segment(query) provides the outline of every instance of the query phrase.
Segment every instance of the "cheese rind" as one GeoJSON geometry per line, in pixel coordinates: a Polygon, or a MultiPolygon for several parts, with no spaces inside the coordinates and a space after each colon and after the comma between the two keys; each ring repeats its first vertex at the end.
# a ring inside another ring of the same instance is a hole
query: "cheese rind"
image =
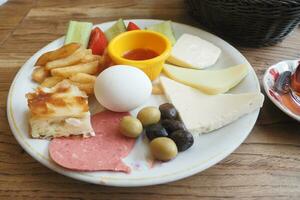
{"type": "Polygon", "coordinates": [[[191,68],[201,69],[204,68],[214,65],[219,57],[221,53],[221,49],[209,42],[196,36],[188,34],[183,34],[177,41],[173,47],[169,59],[168,57],[168,62],[177,65],[184,67],[191,68]]]}
{"type": "Polygon", "coordinates": [[[212,131],[222,127],[236,120],[244,115],[252,112],[262,106],[264,100],[264,96],[261,93],[255,92],[239,94],[229,94],[207,95],[194,88],[184,85],[165,77],[161,77],[160,81],[164,90],[168,100],[175,106],[183,122],[189,131],[194,134],[198,133],[199,134],[212,131]]]}
{"type": "Polygon", "coordinates": [[[248,71],[248,67],[246,64],[238,65],[231,67],[223,69],[215,70],[201,70],[189,69],[173,66],[175,65],[165,64],[164,67],[164,71],[166,75],[173,79],[177,81],[195,88],[200,90],[205,93],[213,95],[214,94],[218,94],[226,92],[235,86],[247,75],[248,71]]]}

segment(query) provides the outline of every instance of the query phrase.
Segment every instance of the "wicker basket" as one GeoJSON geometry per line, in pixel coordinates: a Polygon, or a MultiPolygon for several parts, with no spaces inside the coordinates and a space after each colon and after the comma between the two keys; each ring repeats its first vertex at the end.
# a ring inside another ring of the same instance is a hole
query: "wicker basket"
{"type": "Polygon", "coordinates": [[[298,24],[300,20],[300,0],[186,0],[186,2],[192,15],[203,25],[218,35],[227,39],[234,43],[244,46],[256,47],[272,45],[280,41],[288,35],[298,24]]]}

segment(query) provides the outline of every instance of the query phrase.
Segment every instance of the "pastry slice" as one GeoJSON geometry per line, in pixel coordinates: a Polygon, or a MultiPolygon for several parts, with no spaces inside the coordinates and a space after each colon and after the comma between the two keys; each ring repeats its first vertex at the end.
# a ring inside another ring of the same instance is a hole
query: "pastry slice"
{"type": "Polygon", "coordinates": [[[30,131],[32,138],[49,138],[76,135],[81,135],[85,137],[93,136],[94,132],[90,120],[90,115],[88,103],[88,98],[85,92],[82,91],[67,81],[63,81],[51,88],[38,87],[34,93],[29,93],[26,95],[28,103],[30,115],[29,117],[30,131]]]}
{"type": "Polygon", "coordinates": [[[165,77],[161,77],[160,82],[169,101],[174,105],[187,129],[194,134],[204,133],[212,131],[222,127],[236,120],[241,117],[258,109],[263,105],[264,97],[260,92],[256,92],[237,94],[229,94],[207,95],[196,89],[182,84],[165,77]]]}

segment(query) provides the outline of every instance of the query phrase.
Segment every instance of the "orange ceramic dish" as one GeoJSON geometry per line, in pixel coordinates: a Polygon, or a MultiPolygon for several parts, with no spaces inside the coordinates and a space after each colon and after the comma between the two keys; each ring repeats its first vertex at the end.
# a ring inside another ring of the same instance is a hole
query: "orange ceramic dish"
{"type": "Polygon", "coordinates": [[[163,65],[165,61],[169,56],[171,49],[171,44],[167,37],[159,33],[147,30],[136,30],[134,31],[124,32],[113,39],[109,44],[108,49],[108,53],[114,63],[134,66],[144,71],[148,76],[152,80],[156,79],[162,71],[163,65]],[[148,49],[155,52],[159,55],[151,59],[143,60],[133,60],[127,59],[123,57],[126,53],[136,49],[148,49]]]}

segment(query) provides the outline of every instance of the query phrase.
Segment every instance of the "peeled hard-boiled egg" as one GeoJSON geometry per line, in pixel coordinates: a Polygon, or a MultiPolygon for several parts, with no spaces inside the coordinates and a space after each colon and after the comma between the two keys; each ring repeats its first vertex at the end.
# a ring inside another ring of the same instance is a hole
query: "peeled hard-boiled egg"
{"type": "Polygon", "coordinates": [[[112,111],[118,112],[122,112],[129,111],[139,106],[145,102],[150,96],[152,91],[152,84],[150,80],[146,74],[138,68],[126,65],[115,65],[104,70],[97,78],[95,83],[94,90],[95,96],[99,103],[106,108],[112,111]]]}

